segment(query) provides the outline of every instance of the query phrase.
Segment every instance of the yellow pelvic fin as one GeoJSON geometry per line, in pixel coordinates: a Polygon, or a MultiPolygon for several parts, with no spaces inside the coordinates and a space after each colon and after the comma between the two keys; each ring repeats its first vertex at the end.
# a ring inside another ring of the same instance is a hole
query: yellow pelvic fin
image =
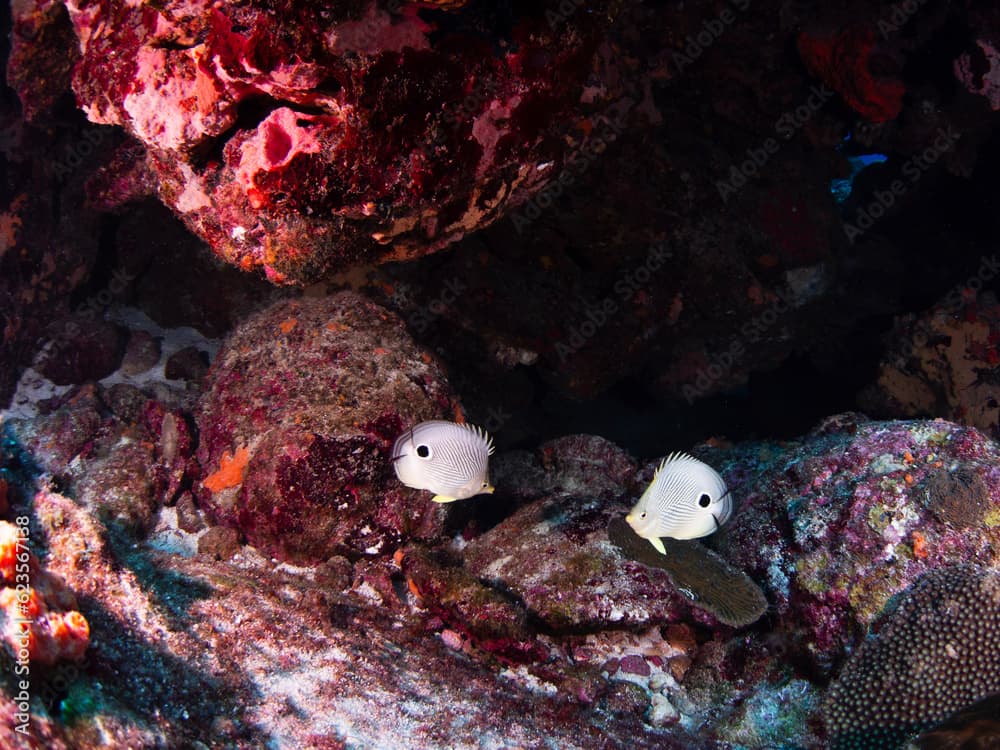
{"type": "Polygon", "coordinates": [[[454,502],[458,498],[441,495],[436,495],[431,498],[433,502],[440,503],[445,503],[454,502]]]}
{"type": "Polygon", "coordinates": [[[656,537],[654,537],[649,539],[650,542],[655,549],[661,554],[666,555],[665,548],[661,539],[656,537]]]}

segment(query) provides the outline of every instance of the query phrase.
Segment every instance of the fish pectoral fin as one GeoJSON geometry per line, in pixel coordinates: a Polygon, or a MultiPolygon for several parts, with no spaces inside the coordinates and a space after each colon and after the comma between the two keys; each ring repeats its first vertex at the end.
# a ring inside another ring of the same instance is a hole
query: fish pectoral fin
{"type": "Polygon", "coordinates": [[[661,538],[654,537],[649,539],[650,542],[655,549],[661,554],[666,555],[666,551],[661,538]]]}
{"type": "Polygon", "coordinates": [[[443,495],[436,495],[431,498],[433,502],[440,503],[448,503],[453,502],[457,500],[457,498],[443,495]]]}

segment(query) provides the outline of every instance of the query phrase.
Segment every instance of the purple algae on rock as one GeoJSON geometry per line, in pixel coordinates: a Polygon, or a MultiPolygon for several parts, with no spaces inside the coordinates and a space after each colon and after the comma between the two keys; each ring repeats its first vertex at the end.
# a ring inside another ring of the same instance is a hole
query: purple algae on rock
{"type": "Polygon", "coordinates": [[[402,486],[393,475],[389,457],[393,442],[404,428],[423,420],[452,417],[458,407],[440,364],[411,341],[401,320],[358,294],[344,292],[328,297],[280,301],[248,319],[231,334],[211,367],[197,419],[201,435],[198,457],[204,477],[195,487],[200,503],[217,522],[238,529],[248,541],[270,555],[300,562],[321,562],[338,553],[384,554],[407,538],[433,539],[441,532],[444,512],[423,493],[402,486]]]}

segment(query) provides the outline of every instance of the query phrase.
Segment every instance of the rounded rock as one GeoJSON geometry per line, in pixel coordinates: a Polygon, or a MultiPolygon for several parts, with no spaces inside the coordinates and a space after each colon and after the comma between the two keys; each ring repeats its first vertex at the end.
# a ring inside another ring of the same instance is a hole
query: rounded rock
{"type": "Polygon", "coordinates": [[[195,489],[201,505],[218,523],[239,529],[250,543],[279,559],[319,563],[336,554],[383,554],[405,539],[437,537],[445,512],[423,493],[402,486],[392,472],[390,457],[394,439],[407,427],[427,419],[453,417],[458,407],[439,362],[413,343],[400,319],[358,294],[343,292],[330,297],[281,301],[249,318],[229,337],[210,370],[198,417],[201,440],[197,456],[204,476],[195,489]]]}
{"type": "Polygon", "coordinates": [[[35,367],[38,372],[57,385],[81,384],[90,381],[98,381],[114,372],[120,364],[125,351],[125,336],[121,328],[111,323],[80,315],[64,319],[53,325],[48,343],[36,360],[35,367]]]}

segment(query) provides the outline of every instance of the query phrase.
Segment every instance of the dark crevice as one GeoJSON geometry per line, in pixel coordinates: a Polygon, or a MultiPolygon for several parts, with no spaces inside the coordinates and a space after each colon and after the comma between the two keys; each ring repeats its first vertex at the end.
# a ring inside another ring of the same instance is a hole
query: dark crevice
{"type": "Polygon", "coordinates": [[[116,271],[122,267],[118,257],[115,239],[120,222],[119,218],[113,215],[103,215],[99,223],[97,242],[97,254],[92,269],[86,282],[75,289],[71,295],[70,308],[75,310],[86,304],[88,300],[95,299],[99,293],[109,287],[116,271]]]}
{"type": "Polygon", "coordinates": [[[168,51],[186,51],[198,46],[202,42],[198,41],[190,43],[184,43],[171,39],[152,40],[149,45],[152,49],[160,49],[168,51]]]}

